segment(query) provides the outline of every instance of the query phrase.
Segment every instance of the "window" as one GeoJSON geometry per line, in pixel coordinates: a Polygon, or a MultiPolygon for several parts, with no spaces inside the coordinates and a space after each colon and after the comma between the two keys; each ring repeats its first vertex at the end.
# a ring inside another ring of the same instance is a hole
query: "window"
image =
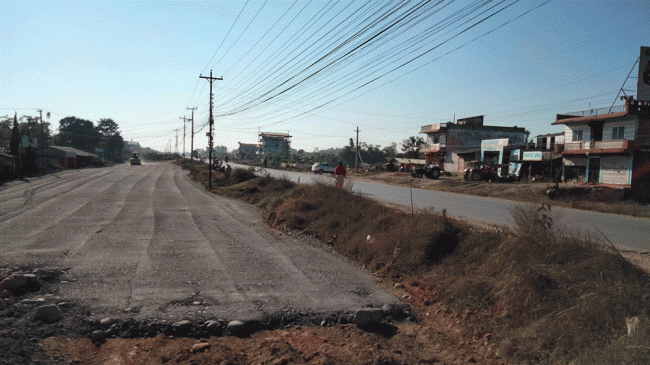
{"type": "Polygon", "coordinates": [[[573,130],[572,139],[573,142],[583,141],[583,130],[573,130]]]}
{"type": "Polygon", "coordinates": [[[624,136],[624,126],[614,126],[612,130],[612,140],[620,140],[625,139],[624,136]]]}

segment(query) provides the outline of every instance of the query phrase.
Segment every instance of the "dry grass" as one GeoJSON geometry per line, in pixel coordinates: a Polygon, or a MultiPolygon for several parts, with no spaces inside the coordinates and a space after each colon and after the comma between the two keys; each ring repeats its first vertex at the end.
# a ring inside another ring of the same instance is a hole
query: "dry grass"
{"type": "MultiPolygon", "coordinates": [[[[469,307],[474,314],[471,321],[478,335],[492,333],[502,354],[521,362],[559,364],[572,362],[588,364],[601,363],[599,359],[622,357],[628,358],[643,357],[645,364],[650,359],[648,349],[644,347],[645,355],[637,355],[638,349],[614,342],[626,334],[626,318],[637,316],[646,317],[650,302],[650,279],[647,274],[627,261],[614,249],[599,243],[562,234],[553,230],[552,222],[548,220],[548,206],[537,210],[521,209],[512,213],[519,226],[513,231],[481,240],[466,241],[461,244],[459,253],[428,273],[426,280],[442,293],[441,298],[460,311],[469,307]]],[[[643,338],[647,346],[649,326],[643,324],[641,333],[626,339],[643,338]]]]}
{"type": "Polygon", "coordinates": [[[240,184],[217,189],[218,193],[244,199],[265,209],[268,223],[280,228],[300,231],[319,238],[341,253],[383,275],[422,283],[433,295],[433,301],[442,301],[458,313],[466,313],[465,323],[470,335],[479,338],[488,333],[492,335],[493,344],[500,353],[518,363],[577,364],[646,364],[650,362],[650,324],[648,320],[650,305],[650,279],[646,273],[629,262],[616,250],[604,243],[564,234],[555,230],[551,206],[516,208],[512,213],[517,226],[511,231],[482,230],[447,218],[443,215],[424,212],[413,215],[395,210],[344,190],[322,185],[295,185],[288,181],[258,177],[240,184]],[[626,335],[626,318],[640,317],[639,329],[632,335],[626,335]]]}

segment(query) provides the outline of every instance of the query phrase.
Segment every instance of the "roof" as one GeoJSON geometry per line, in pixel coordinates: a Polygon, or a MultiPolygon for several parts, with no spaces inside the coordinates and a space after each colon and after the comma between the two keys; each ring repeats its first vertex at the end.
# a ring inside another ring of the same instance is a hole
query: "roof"
{"type": "Polygon", "coordinates": [[[449,122],[445,123],[439,123],[428,125],[422,126],[419,133],[427,134],[434,133],[445,130],[449,130],[453,129],[456,130],[479,131],[492,131],[515,132],[525,133],[526,132],[525,128],[521,127],[513,126],[514,127],[506,126],[499,126],[479,124],[456,124],[449,122]]]}
{"type": "Polygon", "coordinates": [[[535,136],[537,137],[545,137],[560,136],[564,136],[565,132],[563,131],[561,132],[554,133],[542,134],[535,136]]]}
{"type": "Polygon", "coordinates": [[[603,122],[611,119],[615,119],[625,117],[630,113],[627,111],[623,111],[625,112],[612,113],[590,116],[578,117],[559,119],[552,123],[552,125],[567,124],[585,123],[598,122],[603,122]]]}
{"type": "Polygon", "coordinates": [[[64,146],[50,146],[49,148],[61,151],[68,153],[73,153],[78,156],[89,157],[98,157],[97,155],[70,147],[64,146]]]}
{"type": "Polygon", "coordinates": [[[239,142],[239,151],[242,152],[255,153],[260,146],[259,144],[248,144],[239,142]]]}
{"type": "Polygon", "coordinates": [[[281,138],[288,138],[293,137],[287,133],[279,133],[265,132],[261,132],[259,135],[262,137],[281,138]]]}
{"type": "Polygon", "coordinates": [[[3,166],[10,166],[14,165],[14,163],[15,157],[12,155],[11,154],[0,151],[0,165],[3,166]]]}
{"type": "Polygon", "coordinates": [[[422,165],[426,164],[426,161],[423,159],[417,159],[399,158],[395,158],[396,161],[401,164],[417,164],[422,165]]]}

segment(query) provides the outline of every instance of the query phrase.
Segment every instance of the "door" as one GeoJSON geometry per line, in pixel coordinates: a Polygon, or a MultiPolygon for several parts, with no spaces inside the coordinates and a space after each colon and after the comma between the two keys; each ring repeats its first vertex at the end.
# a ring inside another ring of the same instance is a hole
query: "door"
{"type": "Polygon", "coordinates": [[[592,183],[598,183],[600,178],[601,162],[601,158],[599,157],[589,157],[588,168],[588,177],[587,182],[592,183]]]}

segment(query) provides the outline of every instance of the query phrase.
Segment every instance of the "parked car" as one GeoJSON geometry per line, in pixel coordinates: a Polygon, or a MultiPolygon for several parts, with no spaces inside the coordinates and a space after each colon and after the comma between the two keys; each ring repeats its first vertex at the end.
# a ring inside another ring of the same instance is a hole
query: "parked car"
{"type": "Polygon", "coordinates": [[[137,153],[133,153],[132,157],[129,160],[130,165],[141,165],[141,159],[140,159],[138,154],[137,153]]]}
{"type": "Polygon", "coordinates": [[[314,163],[311,168],[311,172],[321,174],[325,173],[329,173],[333,174],[335,169],[335,167],[329,164],[325,163],[319,163],[314,163]]]}

